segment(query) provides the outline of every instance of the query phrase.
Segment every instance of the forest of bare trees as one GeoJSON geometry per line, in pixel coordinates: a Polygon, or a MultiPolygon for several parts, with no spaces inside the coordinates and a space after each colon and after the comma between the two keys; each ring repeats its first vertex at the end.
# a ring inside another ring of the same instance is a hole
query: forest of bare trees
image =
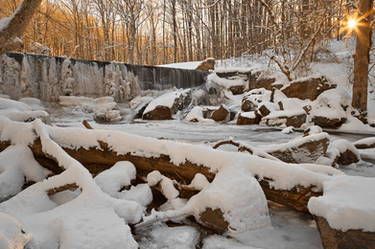
{"type": "MultiPolygon", "coordinates": [[[[273,57],[276,63],[280,65],[285,74],[289,74],[309,57],[320,41],[336,37],[341,38],[346,34],[340,34],[340,25],[355,6],[346,0],[295,0],[291,1],[277,0],[123,0],[73,0],[53,1],[43,0],[41,7],[27,29],[23,38],[24,44],[23,51],[86,59],[107,60],[143,64],[161,64],[184,61],[201,60],[208,57],[223,58],[239,57],[243,55],[261,52],[271,48],[278,57],[273,57]]],[[[20,0],[0,0],[0,18],[12,14],[18,5],[20,0]]]]}

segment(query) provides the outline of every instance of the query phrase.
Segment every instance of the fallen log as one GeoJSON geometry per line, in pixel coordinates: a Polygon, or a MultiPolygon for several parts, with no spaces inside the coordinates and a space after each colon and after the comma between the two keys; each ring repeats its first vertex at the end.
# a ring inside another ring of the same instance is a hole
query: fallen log
{"type": "Polygon", "coordinates": [[[272,179],[260,179],[256,175],[256,178],[260,184],[264,192],[266,199],[282,205],[290,207],[298,211],[309,213],[307,206],[308,202],[311,197],[317,197],[322,195],[322,192],[314,191],[314,187],[312,186],[309,187],[297,186],[290,190],[277,190],[271,187],[270,184],[272,181],[272,179]]]}
{"type": "MultiPolygon", "coordinates": [[[[76,150],[61,146],[64,151],[79,162],[88,169],[91,174],[95,176],[101,172],[112,167],[116,162],[123,161],[129,161],[133,163],[137,170],[137,177],[145,177],[152,171],[157,170],[163,175],[178,182],[180,193],[182,198],[189,198],[199,192],[195,189],[182,186],[189,184],[197,173],[202,173],[210,183],[214,179],[215,175],[210,169],[204,166],[195,164],[189,161],[177,166],[170,161],[170,157],[166,155],[162,155],[159,157],[152,157],[150,158],[132,155],[131,154],[119,155],[115,152],[110,150],[108,144],[104,142],[100,142],[100,148],[80,148],[76,150]]],[[[307,205],[308,199],[312,196],[318,196],[322,193],[310,191],[314,186],[308,188],[300,186],[296,186],[293,190],[275,190],[271,185],[272,179],[259,179],[262,188],[268,199],[277,203],[288,206],[298,211],[307,211],[307,205]]],[[[56,160],[43,152],[40,139],[36,139],[30,147],[36,160],[44,167],[59,175],[64,169],[58,165],[56,160]]],[[[1,152],[11,144],[8,140],[0,143],[1,152]]]]}

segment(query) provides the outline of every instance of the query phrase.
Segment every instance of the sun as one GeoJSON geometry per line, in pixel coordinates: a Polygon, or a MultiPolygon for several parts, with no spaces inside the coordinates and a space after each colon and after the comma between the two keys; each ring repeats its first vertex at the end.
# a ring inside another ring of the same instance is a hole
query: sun
{"type": "Polygon", "coordinates": [[[352,18],[350,18],[347,22],[347,24],[348,28],[352,30],[356,28],[358,24],[358,21],[356,19],[352,18]]]}

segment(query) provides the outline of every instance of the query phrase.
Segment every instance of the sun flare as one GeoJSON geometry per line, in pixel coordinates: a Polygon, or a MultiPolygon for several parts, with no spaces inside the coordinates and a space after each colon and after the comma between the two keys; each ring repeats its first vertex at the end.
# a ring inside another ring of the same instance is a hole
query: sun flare
{"type": "Polygon", "coordinates": [[[348,28],[351,29],[355,29],[357,27],[358,21],[355,19],[349,19],[347,23],[348,28]]]}

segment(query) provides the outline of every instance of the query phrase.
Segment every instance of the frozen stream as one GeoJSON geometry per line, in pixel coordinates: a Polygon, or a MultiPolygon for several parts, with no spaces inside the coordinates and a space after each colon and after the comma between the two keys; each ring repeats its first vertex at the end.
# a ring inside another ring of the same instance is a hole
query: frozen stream
{"type": "MultiPolygon", "coordinates": [[[[260,248],[265,249],[315,249],[322,248],[319,235],[315,223],[310,216],[298,213],[287,208],[270,203],[270,213],[273,226],[260,231],[253,231],[241,235],[235,240],[215,235],[207,237],[201,245],[197,246],[199,234],[197,228],[189,226],[168,227],[163,223],[146,230],[138,231],[136,235],[141,247],[146,249],[169,248],[185,249],[192,248],[219,249],[235,248],[248,249],[260,248]]],[[[242,141],[255,146],[287,142],[302,134],[298,132],[286,135],[277,129],[258,126],[239,126],[231,124],[192,123],[181,121],[161,121],[145,122],[140,120],[132,123],[125,121],[115,124],[99,124],[93,121],[91,116],[80,111],[67,108],[51,108],[47,111],[51,114],[51,124],[66,127],[82,127],[82,120],[88,120],[94,129],[104,129],[119,130],[143,136],[180,141],[197,144],[205,144],[209,145],[217,141],[231,137],[235,140],[242,141]]],[[[356,165],[343,170],[350,174],[370,176],[375,176],[375,171],[372,163],[362,161],[356,165]]],[[[334,139],[342,138],[352,141],[364,138],[364,135],[346,134],[335,134],[330,137],[334,139]]]]}

